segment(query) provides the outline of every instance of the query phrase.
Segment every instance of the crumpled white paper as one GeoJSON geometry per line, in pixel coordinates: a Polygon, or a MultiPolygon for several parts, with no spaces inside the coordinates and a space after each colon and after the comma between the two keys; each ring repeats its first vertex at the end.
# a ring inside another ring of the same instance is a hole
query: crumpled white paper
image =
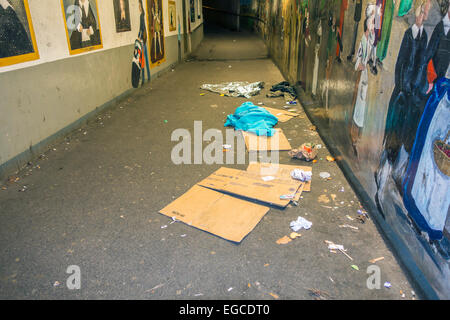
{"type": "Polygon", "coordinates": [[[312,224],[313,223],[309,221],[304,218],[299,216],[297,220],[291,222],[290,225],[292,230],[296,232],[301,229],[303,228],[306,229],[306,230],[311,228],[312,224]]]}
{"type": "Polygon", "coordinates": [[[306,171],[299,169],[293,169],[295,170],[291,171],[291,177],[294,179],[299,180],[303,182],[311,181],[312,177],[312,171],[306,171]]]}

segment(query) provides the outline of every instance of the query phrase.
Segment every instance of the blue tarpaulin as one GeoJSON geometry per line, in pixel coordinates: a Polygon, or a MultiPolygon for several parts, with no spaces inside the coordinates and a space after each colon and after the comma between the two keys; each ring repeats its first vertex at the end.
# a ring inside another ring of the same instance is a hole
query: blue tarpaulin
{"type": "Polygon", "coordinates": [[[260,135],[273,136],[275,130],[272,128],[278,123],[278,118],[273,115],[265,109],[261,107],[256,106],[251,102],[246,102],[236,109],[234,114],[228,115],[226,120],[225,127],[229,126],[233,126],[237,130],[241,130],[250,132],[254,133],[259,136],[260,135]]]}

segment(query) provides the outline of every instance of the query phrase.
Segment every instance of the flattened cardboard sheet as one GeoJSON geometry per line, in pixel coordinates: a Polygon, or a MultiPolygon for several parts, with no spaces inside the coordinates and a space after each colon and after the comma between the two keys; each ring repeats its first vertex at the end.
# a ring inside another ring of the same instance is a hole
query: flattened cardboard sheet
{"type": "Polygon", "coordinates": [[[218,191],[227,192],[236,195],[282,207],[284,207],[289,203],[291,199],[280,199],[280,196],[287,195],[291,195],[295,194],[302,184],[302,182],[294,179],[282,179],[276,178],[270,181],[264,181],[258,172],[251,172],[222,167],[206,178],[198,183],[198,185],[210,188],[218,191]]]}
{"type": "Polygon", "coordinates": [[[160,213],[169,217],[174,217],[178,220],[197,228],[234,242],[241,242],[247,234],[251,232],[267,212],[270,208],[251,202],[239,199],[195,184],[191,189],[161,210],[160,213]]]}
{"type": "MultiPolygon", "coordinates": [[[[312,171],[312,167],[280,164],[264,163],[255,162],[251,162],[247,169],[248,172],[252,172],[260,174],[260,176],[273,176],[282,179],[295,180],[291,178],[290,172],[296,169],[300,169],[306,171],[312,171]]],[[[311,181],[307,181],[304,186],[303,191],[307,192],[311,191],[311,181]]]]}
{"type": "Polygon", "coordinates": [[[273,115],[277,117],[279,122],[285,122],[295,117],[299,116],[299,114],[292,112],[291,112],[284,110],[274,108],[266,107],[264,105],[263,109],[264,108],[268,111],[273,115]]]}
{"type": "Polygon", "coordinates": [[[272,137],[262,136],[258,136],[255,134],[249,132],[243,131],[242,132],[245,142],[248,151],[286,151],[292,149],[290,144],[283,132],[280,128],[277,128],[276,131],[272,137]]]}

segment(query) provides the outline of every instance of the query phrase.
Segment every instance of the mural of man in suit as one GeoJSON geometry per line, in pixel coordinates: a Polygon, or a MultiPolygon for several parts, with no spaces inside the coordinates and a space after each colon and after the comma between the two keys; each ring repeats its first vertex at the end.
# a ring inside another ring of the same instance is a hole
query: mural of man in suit
{"type": "Polygon", "coordinates": [[[93,46],[101,44],[96,18],[93,11],[92,5],[96,5],[89,0],[75,0],[74,5],[79,7],[81,10],[81,20],[73,31],[70,39],[71,49],[73,50],[93,46]]]}
{"type": "Polygon", "coordinates": [[[10,57],[34,52],[33,46],[25,29],[18,17],[14,8],[7,0],[0,0],[0,58],[10,57]]]}

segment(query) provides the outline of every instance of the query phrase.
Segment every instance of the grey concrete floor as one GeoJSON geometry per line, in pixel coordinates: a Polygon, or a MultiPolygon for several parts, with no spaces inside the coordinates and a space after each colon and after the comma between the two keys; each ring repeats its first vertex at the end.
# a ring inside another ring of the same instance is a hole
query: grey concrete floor
{"type": "MultiPolygon", "coordinates": [[[[16,175],[18,182],[3,182],[0,195],[0,298],[5,299],[315,299],[308,289],[318,289],[329,299],[412,299],[412,285],[371,219],[363,224],[354,220],[360,207],[358,200],[335,162],[326,162],[327,150],[322,148],[313,167],[312,191],[303,195],[298,207],[292,206],[282,210],[272,208],[249,235],[238,245],[179,222],[170,224],[171,219],[157,212],[222,165],[174,165],[171,160],[171,150],[177,142],[171,142],[171,133],[179,127],[193,131],[194,120],[202,120],[203,130],[211,128],[222,130],[226,116],[248,99],[225,97],[199,90],[201,84],[228,81],[264,81],[266,85],[262,93],[248,100],[280,108],[284,105],[284,98],[265,98],[270,86],[284,79],[270,59],[260,57],[262,43],[246,34],[219,36],[207,33],[197,58],[206,61],[190,60],[177,66],[94,118],[82,128],[74,132],[16,175]],[[276,244],[277,240],[291,232],[289,223],[301,215],[313,222],[312,229],[299,231],[303,236],[285,245],[276,244]],[[369,290],[366,285],[369,260],[381,256],[385,259],[376,263],[381,269],[381,288],[369,290]],[[66,287],[67,267],[76,264],[81,268],[81,290],[70,290],[66,287]],[[330,253],[324,239],[344,245],[353,262],[342,253],[330,253]],[[214,61],[210,50],[204,46],[220,46],[222,52],[219,57],[235,57],[230,61],[214,61]],[[332,180],[321,180],[318,175],[322,170],[331,173],[332,180]],[[235,49],[237,44],[244,60],[240,61],[235,49]],[[344,224],[355,226],[358,230],[338,227],[344,224]],[[389,290],[383,286],[387,280],[393,285],[389,290]],[[328,199],[329,203],[319,202],[321,196],[328,199]],[[357,265],[360,271],[353,269],[351,265],[357,265]]],[[[323,143],[316,132],[309,130],[311,124],[301,109],[299,117],[279,124],[294,148],[305,142],[323,143]]],[[[287,152],[280,152],[280,162],[287,164],[306,164],[288,157],[287,152]]],[[[227,165],[239,169],[245,169],[247,165],[227,165]]]]}

